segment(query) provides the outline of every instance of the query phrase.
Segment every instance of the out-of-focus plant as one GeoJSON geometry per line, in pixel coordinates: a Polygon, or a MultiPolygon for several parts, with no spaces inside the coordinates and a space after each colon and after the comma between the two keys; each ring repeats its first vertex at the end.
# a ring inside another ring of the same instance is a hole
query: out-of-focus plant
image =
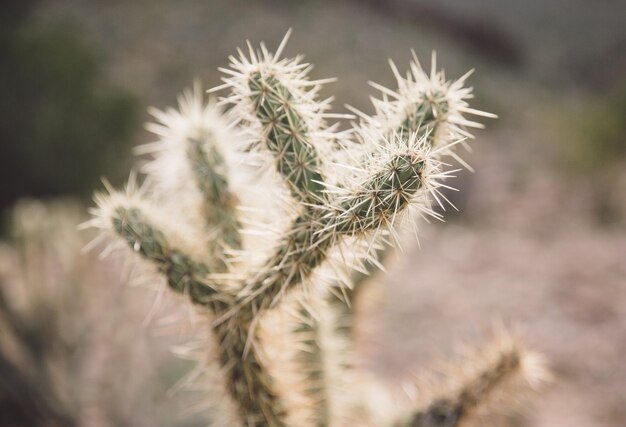
{"type": "Polygon", "coordinates": [[[9,427],[54,426],[152,426],[157,425],[180,426],[198,422],[196,416],[181,417],[180,400],[165,399],[169,389],[188,368],[188,364],[170,355],[168,347],[176,341],[151,338],[144,323],[152,304],[143,297],[143,293],[126,287],[119,260],[111,258],[104,261],[81,251],[91,236],[82,234],[76,228],[83,219],[84,207],[70,199],[46,204],[35,201],[21,201],[11,212],[11,241],[0,245],[0,425],[9,427]]]}
{"type": "Polygon", "coordinates": [[[569,172],[587,181],[592,187],[591,197],[594,203],[594,212],[598,221],[605,224],[618,221],[624,217],[623,188],[612,184],[624,177],[623,169],[626,162],[626,105],[626,83],[618,84],[605,96],[587,102],[576,111],[566,111],[559,129],[559,134],[561,162],[569,172]],[[568,138],[561,138],[564,134],[568,138]]]}
{"type": "Polygon", "coordinates": [[[454,148],[473,137],[468,128],[483,126],[466,116],[493,116],[468,107],[472,89],[463,86],[470,73],[454,81],[446,80],[433,59],[430,74],[424,71],[415,57],[405,77],[391,64],[399,86],[395,91],[373,83],[381,93],[372,116],[355,110],[360,119],[348,132],[328,124],[330,101],[316,99],[324,80],[309,81],[310,66],[296,59],[281,59],[286,38],[274,54],[264,46],[230,58],[230,68],[224,69],[224,85],[213,90],[229,90],[220,102],[231,107],[226,114],[213,102],[206,103],[198,87],[180,97],[178,110],[152,111],[157,122],[147,126],[159,139],[140,150],[154,157],[145,167],[147,178],[141,186],[134,175],[124,192],[107,185],[107,193],[98,194],[90,225],[103,230],[102,238],[112,243],[107,248],[134,251],[140,263],[163,278],[172,290],[189,298],[201,313],[209,314],[214,345],[210,350],[216,375],[210,385],[215,426],[298,426],[452,426],[510,411],[544,376],[541,360],[504,332],[492,344],[470,356],[463,367],[446,369],[447,374],[403,398],[395,397],[368,381],[354,364],[350,333],[344,327],[352,321],[353,290],[360,284],[351,280],[351,273],[381,266],[376,254],[387,245],[398,243],[405,228],[414,231],[418,217],[442,219],[430,206],[434,202],[444,209],[447,202],[441,190],[455,171],[445,171],[444,155],[461,160],[454,148]]]}
{"type": "Polygon", "coordinates": [[[626,82],[614,88],[610,93],[601,99],[589,102],[585,106],[585,110],[573,128],[576,134],[570,142],[569,159],[577,169],[587,173],[597,173],[614,163],[626,160],[626,118],[626,82]]]}
{"type": "Polygon", "coordinates": [[[101,75],[97,53],[70,27],[36,28],[28,23],[28,8],[7,5],[0,8],[0,61],[3,65],[0,69],[0,202],[0,210],[7,208],[20,197],[46,197],[85,193],[95,185],[103,174],[118,175],[128,167],[120,158],[125,159],[130,151],[130,140],[136,123],[135,100],[130,94],[107,83],[101,75]]]}

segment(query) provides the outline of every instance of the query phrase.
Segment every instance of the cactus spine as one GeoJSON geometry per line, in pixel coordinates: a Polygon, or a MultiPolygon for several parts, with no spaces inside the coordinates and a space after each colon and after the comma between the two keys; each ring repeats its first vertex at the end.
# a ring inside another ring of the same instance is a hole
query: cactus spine
{"type": "MultiPolygon", "coordinates": [[[[346,323],[348,305],[354,297],[347,269],[361,270],[379,264],[377,257],[382,242],[397,241],[401,222],[413,212],[440,218],[430,207],[431,199],[440,204],[445,198],[439,190],[454,171],[444,171],[440,156],[454,153],[452,147],[470,135],[466,128],[481,126],[463,117],[468,114],[491,116],[466,106],[472,90],[463,87],[465,78],[447,83],[434,64],[430,77],[423,72],[416,59],[411,65],[411,75],[404,79],[391,64],[398,81],[397,93],[374,84],[384,95],[373,103],[377,113],[371,117],[357,111],[363,120],[348,134],[334,131],[335,126],[326,123],[330,101],[316,99],[323,81],[308,80],[309,66],[296,59],[280,59],[287,37],[273,55],[264,47],[230,58],[231,67],[225,70],[224,85],[214,90],[229,89],[219,103],[229,105],[228,115],[212,102],[205,103],[198,87],[179,98],[179,110],[153,111],[157,122],[148,126],[160,139],[140,150],[154,158],[144,169],[148,177],[139,191],[132,178],[127,191],[97,195],[92,225],[107,230],[111,236],[154,265],[173,291],[186,296],[201,310],[213,316],[212,329],[226,392],[237,408],[234,422],[247,426],[325,426],[348,425],[360,416],[351,412],[362,404],[347,389],[355,368],[340,356],[348,336],[338,332],[338,325],[346,323]],[[259,157],[275,179],[275,203],[286,200],[281,235],[260,251],[263,260],[247,240],[246,205],[235,196],[239,172],[254,171],[259,157]],[[272,318],[291,322],[292,326],[275,333],[293,344],[293,378],[302,383],[286,390],[286,367],[276,367],[264,346],[277,337],[258,332],[267,330],[272,318]],[[327,301],[338,289],[345,295],[342,303],[327,301]]],[[[407,419],[406,410],[388,419],[407,419]]],[[[428,409],[409,419],[423,419],[428,409]]]]}

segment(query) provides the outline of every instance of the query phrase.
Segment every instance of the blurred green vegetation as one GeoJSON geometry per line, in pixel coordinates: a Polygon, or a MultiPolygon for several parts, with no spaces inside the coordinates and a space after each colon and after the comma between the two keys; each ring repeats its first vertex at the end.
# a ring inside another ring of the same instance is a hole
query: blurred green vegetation
{"type": "Polygon", "coordinates": [[[587,110],[577,123],[577,134],[573,142],[571,159],[577,167],[588,173],[595,174],[601,173],[612,164],[626,160],[626,81],[619,84],[603,98],[589,104],[587,110]]]}
{"type": "Polygon", "coordinates": [[[0,182],[0,211],[4,210],[22,196],[46,197],[70,194],[84,196],[89,195],[101,176],[118,177],[128,169],[130,141],[138,119],[136,100],[126,91],[111,87],[101,75],[99,59],[93,49],[81,38],[80,31],[67,25],[47,28],[29,28],[26,7],[19,8],[3,5],[0,34],[0,62],[4,65],[0,69],[0,182]]]}
{"type": "Polygon", "coordinates": [[[561,168],[571,179],[584,181],[591,191],[589,199],[596,222],[600,225],[618,224],[624,215],[623,206],[623,194],[615,183],[622,176],[626,160],[626,87],[626,80],[615,84],[603,95],[585,99],[583,103],[579,103],[559,109],[558,118],[553,119],[559,124],[555,127],[553,139],[558,142],[558,158],[561,168]]]}

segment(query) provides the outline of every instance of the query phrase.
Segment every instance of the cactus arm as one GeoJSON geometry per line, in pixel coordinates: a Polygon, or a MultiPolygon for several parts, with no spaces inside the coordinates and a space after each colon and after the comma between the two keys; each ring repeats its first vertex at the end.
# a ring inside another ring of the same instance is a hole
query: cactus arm
{"type": "Polygon", "coordinates": [[[214,312],[225,308],[226,304],[220,300],[225,296],[209,285],[206,279],[208,268],[203,263],[193,260],[181,250],[171,247],[163,232],[149,222],[138,207],[126,207],[120,206],[115,209],[112,219],[113,227],[117,234],[126,241],[130,248],[153,263],[166,278],[169,286],[175,292],[188,295],[193,303],[207,308],[214,312]]]}
{"type": "Polygon", "coordinates": [[[340,205],[338,213],[334,214],[332,221],[333,226],[338,233],[346,235],[353,235],[375,230],[388,226],[392,223],[395,216],[401,213],[409,204],[414,195],[423,187],[424,158],[413,152],[407,152],[391,156],[383,167],[358,186],[356,191],[343,199],[340,205]]]}
{"type": "Polygon", "coordinates": [[[316,150],[309,140],[309,128],[293,104],[294,98],[290,91],[274,76],[256,72],[249,77],[250,97],[255,109],[255,113],[262,127],[263,139],[268,150],[274,155],[276,163],[276,169],[284,179],[295,198],[305,203],[318,203],[323,200],[324,180],[320,171],[320,160],[316,150]]]}
{"type": "Polygon", "coordinates": [[[202,229],[201,238],[206,244],[209,252],[206,258],[212,272],[226,272],[230,250],[241,248],[240,224],[236,212],[236,199],[232,193],[229,183],[230,172],[229,151],[233,136],[221,111],[212,101],[206,102],[200,84],[196,82],[192,88],[185,91],[178,99],[178,109],[169,109],[162,111],[154,108],[149,111],[156,121],[147,124],[146,128],[158,136],[158,140],[139,147],[137,152],[153,155],[144,168],[154,185],[154,189],[161,195],[163,204],[176,200],[175,209],[184,209],[183,216],[190,217],[189,222],[202,229]]]}
{"type": "MultiPolygon", "coordinates": [[[[203,263],[193,260],[182,251],[171,246],[164,233],[148,221],[147,216],[137,207],[118,206],[113,210],[114,214],[111,219],[114,231],[135,251],[144,258],[152,262],[167,279],[169,287],[175,292],[188,295],[192,302],[217,315],[227,311],[233,304],[232,298],[225,290],[210,286],[206,278],[209,270],[203,263]]],[[[219,344],[219,360],[226,373],[226,387],[230,392],[240,409],[240,416],[246,426],[282,426],[283,411],[277,396],[272,387],[271,380],[263,368],[261,359],[255,348],[245,351],[248,340],[249,325],[240,324],[236,321],[217,324],[214,328],[215,339],[219,344]]]]}
{"type": "Polygon", "coordinates": [[[225,242],[227,246],[236,249],[241,248],[241,237],[239,233],[240,225],[236,217],[234,198],[230,191],[225,169],[226,169],[225,159],[212,141],[215,137],[212,133],[208,132],[196,138],[190,138],[188,149],[188,159],[196,180],[196,184],[203,196],[206,214],[206,222],[209,227],[218,227],[220,238],[225,242]]]}
{"type": "MultiPolygon", "coordinates": [[[[471,96],[471,89],[462,87],[470,72],[453,82],[444,81],[443,72],[436,72],[436,58],[433,53],[430,76],[423,70],[414,52],[408,78],[403,78],[392,62],[391,67],[397,80],[397,88],[395,92],[378,84],[371,84],[385,95],[382,99],[374,99],[376,114],[373,118],[362,114],[363,119],[356,132],[363,132],[374,123],[382,123],[382,129],[377,130],[389,138],[392,134],[408,135],[415,132],[430,147],[443,147],[463,137],[474,138],[464,127],[481,127],[478,123],[463,119],[462,114],[471,114],[495,119],[495,115],[469,108],[466,102],[471,96]]],[[[352,278],[352,287],[345,290],[345,300],[332,298],[331,305],[336,309],[338,318],[345,320],[342,332],[352,335],[352,327],[355,308],[358,304],[358,295],[366,280],[378,270],[374,263],[366,263],[365,268],[368,273],[356,272],[352,278]]],[[[438,160],[443,154],[450,155],[470,170],[472,169],[450,148],[437,152],[432,156],[438,160]]],[[[382,261],[394,250],[388,246],[376,251],[376,258],[382,261]]]]}
{"type": "Polygon", "coordinates": [[[452,384],[442,385],[440,393],[432,393],[432,397],[417,408],[413,413],[396,423],[396,427],[459,427],[468,419],[475,419],[480,415],[484,416],[501,415],[518,410],[535,390],[549,379],[543,360],[540,356],[527,351],[512,337],[507,333],[503,333],[479,351],[474,351],[461,367],[450,367],[446,373],[452,384]]]}

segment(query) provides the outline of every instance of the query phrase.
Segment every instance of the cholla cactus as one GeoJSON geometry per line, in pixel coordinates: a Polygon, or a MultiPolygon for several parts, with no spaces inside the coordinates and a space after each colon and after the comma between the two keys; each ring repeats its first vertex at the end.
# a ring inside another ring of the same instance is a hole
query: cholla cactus
{"type": "Polygon", "coordinates": [[[455,171],[444,171],[443,155],[458,156],[453,149],[472,137],[467,128],[482,126],[466,115],[494,116],[468,107],[471,89],[463,87],[467,75],[450,83],[432,62],[431,74],[424,73],[416,57],[406,78],[391,64],[399,85],[396,91],[373,84],[383,94],[374,103],[376,113],[372,117],[355,110],[361,120],[346,132],[328,124],[330,101],[316,99],[323,81],[308,80],[309,65],[297,59],[280,59],[287,36],[273,55],[265,46],[231,58],[222,85],[213,91],[229,91],[219,102],[205,102],[198,85],[179,99],[179,110],[154,111],[157,122],[147,127],[160,138],[140,151],[153,155],[144,170],[148,177],[140,187],[132,177],[126,190],[97,195],[91,223],[153,265],[173,291],[186,295],[202,312],[210,315],[214,342],[209,363],[218,367],[218,380],[211,385],[218,397],[214,407],[215,425],[276,426],[354,426],[454,426],[494,396],[512,394],[515,401],[541,379],[541,365],[510,338],[496,340],[495,349],[464,371],[464,378],[440,385],[430,400],[379,405],[368,402],[367,395],[382,399],[385,394],[363,393],[366,382],[351,362],[350,334],[343,327],[351,324],[349,308],[359,285],[352,280],[351,271],[364,273],[380,264],[378,256],[387,245],[397,243],[405,225],[412,229],[419,216],[442,218],[430,205],[449,203],[441,191],[455,171]]]}

